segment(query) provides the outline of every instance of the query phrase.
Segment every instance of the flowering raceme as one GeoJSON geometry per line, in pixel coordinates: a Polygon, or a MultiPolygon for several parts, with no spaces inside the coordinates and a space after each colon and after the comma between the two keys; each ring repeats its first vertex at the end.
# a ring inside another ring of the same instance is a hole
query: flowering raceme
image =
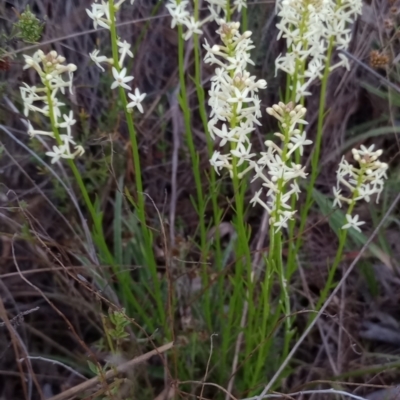
{"type": "Polygon", "coordinates": [[[292,103],[286,105],[281,102],[268,109],[266,112],[278,120],[282,132],[274,133],[283,143],[282,148],[270,140],[265,141],[267,152],[262,152],[259,160],[254,164],[255,174],[253,181],[259,178],[263,181],[262,187],[254,196],[251,201],[252,205],[259,204],[268,211],[270,218],[270,224],[274,226],[276,232],[283,228],[287,227],[287,221],[293,218],[296,211],[291,207],[290,202],[292,196],[298,197],[300,190],[296,180],[298,178],[306,178],[305,168],[300,165],[293,162],[292,158],[297,149],[302,156],[305,145],[310,145],[312,141],[306,139],[306,134],[296,127],[300,124],[308,124],[303,118],[307,110],[301,105],[294,106],[292,103]],[[266,202],[260,198],[265,188],[267,189],[267,193],[268,201],[266,202]],[[290,184],[290,190],[286,189],[290,184]]]}
{"type": "Polygon", "coordinates": [[[376,202],[379,202],[379,196],[383,189],[388,165],[377,160],[383,154],[382,150],[378,150],[374,151],[374,145],[367,148],[361,144],[360,150],[352,149],[353,158],[360,165],[357,167],[351,165],[343,156],[337,171],[337,186],[333,188],[334,200],[333,204],[342,207],[342,202],[347,203],[349,206],[346,215],[347,224],[341,227],[345,229],[353,228],[361,232],[360,226],[366,222],[359,221],[359,215],[351,215],[356,202],[363,199],[369,203],[371,196],[376,195],[376,202]],[[347,189],[351,193],[351,197],[342,196],[342,187],[347,189]]]}
{"type": "Polygon", "coordinates": [[[237,167],[243,166],[236,176],[240,179],[247,172],[254,167],[250,160],[256,155],[251,152],[251,146],[248,136],[254,129],[254,124],[261,125],[258,120],[261,116],[260,101],[257,95],[259,89],[265,89],[267,84],[265,80],[258,80],[246,70],[247,64],[253,64],[250,58],[249,51],[254,48],[250,38],[251,32],[239,33],[240,24],[236,22],[227,23],[221,19],[220,26],[217,32],[220,36],[223,44],[210,47],[206,40],[204,47],[207,51],[204,61],[208,63],[217,65],[215,75],[211,79],[211,86],[208,103],[211,108],[211,113],[208,127],[210,135],[215,141],[217,136],[220,140],[221,151],[215,151],[210,162],[218,174],[222,168],[227,168],[233,177],[234,164],[237,167]],[[228,154],[223,154],[222,149],[229,141],[230,149],[228,154]]]}
{"type": "MultiPolygon", "coordinates": [[[[100,49],[94,49],[89,55],[91,59],[103,72],[105,71],[101,63],[106,63],[112,66],[112,74],[114,78],[114,81],[111,85],[111,90],[120,87],[130,92],[131,88],[127,83],[132,81],[134,77],[127,74],[127,69],[123,66],[126,56],[133,58],[134,56],[131,50],[130,51],[131,45],[126,40],[122,41],[117,39],[118,52],[119,56],[117,65],[115,65],[116,60],[100,54],[100,49]]],[[[98,26],[100,26],[109,30],[112,23],[110,15],[110,2],[103,1],[99,5],[96,0],[91,6],[91,10],[86,9],[87,14],[93,21],[93,25],[96,30],[98,26]]],[[[134,106],[143,114],[143,107],[140,103],[145,99],[146,93],[141,93],[137,87],[135,90],[135,96],[128,92],[128,96],[134,101],[127,103],[127,111],[132,113],[134,106]]],[[[114,4],[114,12],[119,11],[121,6],[126,0],[120,0],[114,4]]],[[[134,0],[130,0],[130,4],[133,4],[134,0]]]]}
{"type": "MultiPolygon", "coordinates": [[[[277,26],[279,33],[277,39],[284,38],[288,49],[286,55],[279,55],[275,62],[276,70],[280,69],[292,76],[296,87],[292,87],[296,94],[296,102],[302,97],[311,94],[308,90],[312,82],[321,77],[326,63],[331,61],[327,59],[328,46],[335,46],[339,49],[347,49],[351,38],[351,27],[357,15],[361,14],[362,0],[280,0],[277,5],[280,20],[277,26]]],[[[330,67],[330,71],[342,65],[349,69],[348,60],[343,54],[339,54],[340,61],[330,67]]]]}
{"type": "Polygon", "coordinates": [[[29,123],[28,134],[31,136],[40,135],[49,136],[55,139],[58,144],[53,146],[53,151],[45,153],[52,158],[52,163],[56,162],[61,158],[68,159],[72,159],[84,153],[83,147],[76,144],[72,136],[71,127],[76,123],[71,110],[68,115],[64,114],[61,122],[61,112],[60,107],[66,105],[58,100],[57,96],[59,91],[64,94],[67,87],[72,92],[73,73],[78,68],[73,64],[64,65],[65,58],[53,50],[46,54],[41,50],[37,50],[32,57],[24,55],[25,61],[24,69],[32,68],[37,72],[41,80],[42,86],[30,86],[25,83],[20,89],[21,94],[24,105],[24,115],[28,116],[30,111],[39,112],[48,117],[54,126],[52,131],[35,130],[29,123]],[[61,134],[58,133],[59,128],[65,129],[67,133],[61,134]],[[36,102],[44,103],[44,108],[34,104],[36,102]],[[68,80],[62,79],[67,75],[68,80]]]}

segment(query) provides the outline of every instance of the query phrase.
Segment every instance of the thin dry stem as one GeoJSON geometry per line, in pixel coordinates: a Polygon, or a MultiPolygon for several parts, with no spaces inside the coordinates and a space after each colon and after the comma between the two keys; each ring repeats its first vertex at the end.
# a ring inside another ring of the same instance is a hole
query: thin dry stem
{"type": "MultiPolygon", "coordinates": [[[[169,350],[173,347],[173,342],[170,342],[151,351],[137,357],[125,363],[120,365],[114,369],[110,370],[104,374],[104,379],[107,380],[111,379],[121,373],[123,374],[128,372],[131,368],[148,360],[152,357],[156,355],[160,355],[169,350]]],[[[94,377],[94,378],[73,387],[57,395],[52,397],[47,400],[65,400],[77,395],[81,394],[87,390],[92,388],[101,382],[99,377],[94,377]]]]}

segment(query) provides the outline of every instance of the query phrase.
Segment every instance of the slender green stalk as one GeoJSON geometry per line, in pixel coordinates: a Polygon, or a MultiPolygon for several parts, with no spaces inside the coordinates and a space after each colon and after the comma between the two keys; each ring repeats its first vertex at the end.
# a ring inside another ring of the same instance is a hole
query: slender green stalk
{"type": "MultiPolygon", "coordinates": [[[[187,94],[185,77],[184,54],[184,48],[183,29],[182,25],[178,25],[178,58],[179,80],[180,85],[179,102],[183,113],[184,121],[186,142],[188,147],[192,164],[192,169],[196,187],[197,201],[195,205],[196,211],[199,217],[200,239],[201,261],[205,261],[207,257],[207,232],[205,218],[205,203],[202,185],[200,167],[200,158],[198,153],[195,148],[191,124],[191,114],[189,100],[187,94]]],[[[211,311],[210,292],[205,293],[205,316],[207,325],[211,330],[212,324],[212,315],[211,311]]],[[[204,287],[209,287],[209,277],[207,271],[206,265],[203,266],[202,280],[204,287]]]]}
{"type": "MultiPolygon", "coordinates": [[[[118,266],[106,243],[102,223],[102,214],[97,211],[91,200],[81,175],[73,159],[66,159],[73,173],[75,179],[78,184],[88,210],[91,216],[94,226],[94,241],[99,249],[101,254],[102,259],[112,267],[115,273],[119,274],[118,266]]],[[[46,94],[47,100],[49,107],[49,116],[53,133],[56,141],[59,146],[63,144],[59,132],[57,122],[54,116],[54,106],[49,82],[45,82],[46,94]]],[[[133,305],[138,312],[148,323],[149,320],[134,296],[133,296],[130,285],[130,280],[122,278],[121,283],[122,288],[125,299],[128,303],[133,305]]]]}
{"type": "Polygon", "coordinates": [[[232,8],[230,2],[230,0],[226,0],[226,4],[225,8],[226,14],[226,22],[230,22],[231,21],[232,13],[232,8]]]}
{"type": "MultiPolygon", "coordinates": [[[[186,137],[186,141],[190,154],[195,182],[197,195],[197,199],[196,210],[199,216],[200,234],[200,246],[203,253],[206,248],[206,236],[205,211],[205,205],[201,180],[199,155],[195,148],[191,124],[191,114],[189,102],[187,94],[185,77],[184,54],[184,48],[183,29],[181,25],[178,25],[178,59],[179,77],[180,89],[179,102],[183,112],[186,137]]],[[[203,259],[206,254],[202,254],[203,259]]]]}
{"type": "MultiPolygon", "coordinates": [[[[283,359],[289,351],[289,347],[291,336],[291,327],[292,323],[290,315],[291,310],[290,305],[290,300],[288,292],[282,256],[282,231],[280,228],[277,232],[275,226],[271,224],[269,233],[270,241],[267,266],[269,270],[276,271],[279,278],[281,291],[281,299],[283,310],[285,314],[285,321],[283,354],[283,359]]],[[[288,120],[281,126],[284,139],[281,156],[282,162],[286,165],[289,160],[287,154],[289,150],[290,136],[290,121],[288,120]]],[[[281,203],[285,188],[284,187],[285,182],[283,176],[277,180],[277,190],[275,210],[271,215],[272,219],[278,221],[278,214],[281,209],[281,203]]],[[[269,304],[264,303],[263,306],[265,309],[269,309],[269,304]]],[[[269,298],[265,298],[264,301],[269,301],[269,298]]],[[[259,355],[262,356],[264,352],[260,352],[259,355]]],[[[268,346],[271,344],[267,343],[265,344],[268,346]]]]}
{"type": "MultiPolygon", "coordinates": [[[[234,194],[234,207],[235,215],[233,222],[237,235],[235,254],[235,259],[234,274],[232,278],[233,292],[229,300],[229,309],[227,322],[224,326],[223,335],[227,337],[232,337],[232,340],[224,340],[221,353],[223,370],[221,376],[226,380],[226,369],[228,366],[227,358],[229,355],[229,348],[237,339],[239,332],[241,316],[245,302],[253,300],[253,286],[251,282],[252,266],[249,242],[245,220],[245,215],[244,196],[247,188],[245,178],[239,179],[240,170],[237,166],[237,160],[234,156],[232,160],[233,174],[232,178],[234,194]]],[[[245,328],[245,338],[252,336],[252,330],[248,323],[245,328]]],[[[231,124],[231,129],[235,128],[236,121],[231,124]]],[[[236,143],[231,143],[233,149],[236,143]]]]}
{"type": "Polygon", "coordinates": [[[241,27],[243,32],[247,31],[248,27],[248,11],[247,7],[243,7],[242,11],[241,12],[241,27]]]}
{"type": "MultiPolygon", "coordinates": [[[[342,259],[343,252],[347,237],[348,229],[341,229],[339,233],[339,246],[332,266],[329,272],[327,281],[323,289],[320,294],[316,307],[316,310],[319,310],[322,305],[325,301],[328,295],[329,291],[332,287],[332,284],[335,274],[337,268],[342,259]]],[[[364,174],[360,173],[357,180],[356,187],[352,195],[352,198],[347,211],[347,214],[351,215],[354,209],[357,199],[359,195],[359,188],[361,187],[364,174]]]]}
{"type": "MultiPolygon", "coordinates": [[[[214,299],[219,303],[219,310],[221,310],[223,306],[224,296],[220,295],[223,293],[223,283],[224,277],[222,273],[221,274],[223,268],[219,228],[222,212],[218,204],[219,188],[216,179],[216,171],[209,165],[209,194],[211,198],[213,213],[213,224],[216,229],[215,230],[214,244],[215,248],[214,262],[218,273],[219,273],[217,294],[218,298],[214,299]]],[[[208,121],[205,103],[206,103],[204,91],[201,79],[201,61],[200,63],[201,48],[198,34],[194,34],[193,37],[194,50],[195,84],[199,107],[199,112],[203,126],[204,131],[206,136],[208,155],[211,159],[214,149],[214,144],[208,129],[208,121]]],[[[195,21],[199,21],[199,0],[194,0],[194,17],[195,21]]],[[[206,302],[205,307],[209,309],[210,307],[211,293],[211,289],[206,295],[206,302]]],[[[207,276],[208,273],[206,267],[203,272],[207,275],[203,278],[203,282],[208,282],[207,276]]],[[[213,326],[209,325],[210,332],[213,326]]]]}
{"type": "MultiPolygon", "coordinates": [[[[317,131],[313,154],[312,152],[310,181],[307,185],[307,191],[305,203],[301,210],[300,224],[299,231],[299,235],[296,240],[294,248],[290,250],[287,264],[288,266],[286,279],[289,281],[296,268],[295,258],[303,242],[302,234],[306,224],[308,214],[313,202],[312,195],[313,191],[319,171],[318,163],[319,164],[325,114],[326,95],[328,80],[330,72],[330,67],[334,43],[333,37],[332,36],[329,42],[325,66],[321,84],[321,89],[319,106],[317,127],[317,131]]],[[[294,233],[294,229],[290,237],[293,241],[294,233]]]]}
{"type": "MultiPolygon", "coordinates": [[[[76,182],[77,182],[84,199],[87,208],[91,216],[95,229],[95,240],[106,262],[114,266],[114,260],[112,255],[107,246],[104,235],[102,225],[102,219],[101,214],[98,214],[91,200],[81,175],[73,159],[66,159],[74,175],[76,182]]],[[[58,130],[57,122],[54,115],[54,106],[51,94],[52,93],[49,82],[45,81],[47,101],[49,106],[49,118],[51,123],[51,127],[55,137],[56,141],[59,146],[63,143],[58,130]]]]}
{"type": "MultiPolygon", "coordinates": [[[[332,285],[336,270],[340,263],[342,259],[343,252],[347,237],[347,230],[341,230],[339,234],[339,245],[335,257],[334,261],[329,271],[328,278],[325,284],[323,289],[320,293],[315,309],[318,311],[325,301],[328,295],[330,290],[332,289],[332,285]]],[[[309,323],[314,319],[315,315],[311,314],[309,319],[309,323]]]]}
{"type": "MultiPolygon", "coordinates": [[[[220,379],[226,379],[228,365],[229,349],[237,338],[240,321],[246,299],[246,284],[248,293],[247,298],[252,299],[253,295],[252,291],[251,278],[252,269],[251,256],[244,212],[245,208],[244,203],[244,197],[246,190],[246,178],[239,179],[240,173],[244,168],[244,164],[238,168],[237,163],[238,161],[236,157],[232,157],[232,178],[234,194],[234,209],[235,215],[233,222],[237,236],[235,254],[235,258],[234,274],[231,280],[233,287],[233,292],[229,298],[229,309],[227,319],[222,327],[224,339],[222,345],[220,358],[221,360],[220,379]]],[[[232,112],[232,117],[230,121],[230,128],[233,129],[237,126],[236,107],[234,104],[232,112]]],[[[236,150],[236,142],[231,142],[231,149],[236,150]]],[[[233,72],[229,73],[233,76],[233,72]]]]}
{"type": "MultiPolygon", "coordinates": [[[[151,274],[154,287],[153,296],[156,302],[160,322],[163,326],[166,321],[166,316],[160,281],[157,275],[157,266],[153,250],[152,235],[146,224],[146,220],[145,205],[141,169],[139,152],[136,131],[134,125],[132,113],[128,112],[127,107],[128,102],[125,90],[119,86],[119,96],[124,110],[128,128],[131,145],[132,155],[135,171],[135,181],[137,193],[137,200],[136,207],[141,225],[141,228],[145,246],[145,254],[146,262],[151,274]]],[[[119,73],[122,67],[119,65],[116,24],[115,19],[115,10],[114,1],[110,0],[109,3],[111,45],[112,45],[113,65],[119,73]]]]}

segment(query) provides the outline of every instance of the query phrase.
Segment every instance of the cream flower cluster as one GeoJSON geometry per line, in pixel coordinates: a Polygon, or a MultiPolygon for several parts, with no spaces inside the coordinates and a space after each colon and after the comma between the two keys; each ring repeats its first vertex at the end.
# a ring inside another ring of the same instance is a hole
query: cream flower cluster
{"type": "Polygon", "coordinates": [[[261,153],[260,159],[254,164],[255,174],[253,181],[260,178],[263,181],[261,189],[257,191],[251,201],[251,205],[259,204],[268,211],[270,218],[270,224],[276,228],[276,232],[283,228],[287,228],[287,221],[293,218],[296,210],[292,209],[290,202],[292,196],[298,197],[300,190],[296,180],[299,178],[306,178],[305,167],[293,162],[293,156],[297,149],[302,156],[304,150],[304,146],[309,145],[313,142],[306,139],[306,133],[298,129],[298,125],[303,125],[308,123],[303,119],[307,109],[300,105],[295,106],[291,103],[286,105],[281,102],[267,109],[267,113],[278,120],[281,131],[274,134],[283,142],[281,147],[269,139],[265,143],[267,151],[261,153]],[[260,198],[266,189],[267,203],[260,198]]]}
{"type": "MultiPolygon", "coordinates": [[[[275,62],[276,70],[283,70],[293,77],[298,70],[302,71],[296,78],[296,88],[292,88],[296,93],[296,102],[302,97],[311,94],[308,90],[312,82],[322,76],[327,57],[327,49],[331,40],[338,49],[347,49],[351,38],[351,26],[356,18],[361,12],[362,0],[280,0],[277,5],[280,20],[277,26],[279,30],[278,39],[285,38],[288,51],[283,55],[279,55],[275,62]]],[[[343,54],[339,54],[340,61],[331,67],[331,70],[340,66],[344,66],[349,69],[348,60],[343,54]]]]}
{"type": "MultiPolygon", "coordinates": [[[[131,45],[126,40],[122,41],[118,38],[117,43],[119,56],[118,65],[114,65],[114,60],[104,55],[100,55],[100,51],[98,49],[94,49],[89,55],[92,61],[104,72],[104,69],[101,63],[107,63],[112,66],[112,73],[114,81],[111,85],[111,89],[115,89],[119,87],[123,88],[128,91],[132,90],[128,83],[132,81],[135,77],[127,75],[127,69],[123,66],[126,56],[133,58],[134,55],[130,49],[131,45]]],[[[91,6],[92,10],[86,9],[87,13],[92,20],[95,29],[100,26],[109,30],[112,23],[110,15],[110,2],[102,1],[99,5],[96,0],[91,6]]],[[[128,92],[128,97],[132,100],[127,105],[127,111],[132,113],[134,106],[143,114],[143,109],[142,102],[147,94],[141,93],[137,87],[134,94],[128,92]]],[[[125,1],[126,0],[121,0],[114,4],[114,11],[117,12],[125,1]]],[[[129,1],[132,5],[134,0],[133,0],[129,1]]]]}
{"type": "MultiPolygon", "coordinates": [[[[188,0],[170,0],[166,6],[166,7],[172,18],[171,23],[171,29],[175,28],[176,25],[182,25],[187,29],[183,35],[184,40],[188,40],[195,34],[202,35],[203,31],[201,29],[203,25],[211,20],[219,21],[221,12],[226,16],[227,0],[205,0],[208,4],[209,16],[200,21],[195,19],[191,13],[188,10],[190,4],[188,0]]],[[[240,12],[243,7],[247,8],[247,0],[233,0],[233,10],[237,10],[240,12]]]]}
{"type": "Polygon", "coordinates": [[[24,55],[25,62],[24,69],[32,68],[37,72],[41,80],[42,86],[30,86],[24,83],[20,90],[24,106],[24,115],[28,116],[30,111],[38,112],[48,117],[53,120],[57,128],[65,129],[66,132],[56,137],[54,131],[49,131],[35,130],[29,123],[28,134],[32,137],[38,135],[49,136],[57,140],[57,145],[53,146],[53,151],[45,153],[52,158],[52,163],[56,162],[61,158],[68,159],[72,159],[83,154],[84,150],[82,146],[76,144],[72,136],[71,128],[76,121],[71,110],[68,115],[63,115],[61,121],[61,112],[60,107],[66,105],[59,101],[57,97],[59,91],[64,94],[67,87],[72,92],[73,73],[78,68],[73,64],[64,65],[65,57],[59,55],[54,50],[46,54],[41,50],[37,50],[31,58],[31,56],[24,55]],[[36,101],[45,106],[36,105],[36,101]],[[51,110],[53,115],[49,115],[51,110]],[[66,80],[63,79],[67,76],[66,80]]]}
{"type": "Polygon", "coordinates": [[[379,197],[384,187],[384,181],[387,177],[386,174],[388,167],[387,163],[380,162],[378,158],[383,154],[382,150],[378,150],[374,151],[374,145],[367,147],[361,145],[359,150],[352,149],[353,158],[358,163],[358,167],[353,166],[343,156],[337,171],[337,186],[333,188],[334,200],[333,206],[342,207],[342,202],[349,204],[348,212],[346,214],[347,223],[341,229],[346,229],[353,228],[361,232],[360,226],[366,222],[359,221],[359,215],[352,216],[351,213],[356,202],[362,200],[369,202],[372,196],[376,195],[376,202],[379,202],[379,197]],[[346,188],[351,194],[350,198],[343,195],[341,187],[346,188]]]}
{"type": "Polygon", "coordinates": [[[258,80],[246,70],[248,64],[253,64],[249,52],[254,46],[250,38],[251,32],[239,33],[240,24],[236,22],[227,23],[221,19],[218,32],[224,45],[215,45],[211,48],[206,40],[204,46],[206,50],[205,63],[217,65],[215,75],[211,79],[211,86],[208,103],[211,108],[211,112],[208,127],[210,135],[215,141],[217,136],[220,140],[219,146],[223,148],[227,142],[231,145],[228,155],[216,150],[210,161],[217,173],[224,168],[228,169],[232,177],[233,169],[232,158],[236,158],[234,163],[238,168],[244,163],[246,168],[242,168],[237,178],[242,178],[252,167],[251,159],[256,155],[251,152],[251,146],[248,136],[255,128],[255,124],[260,125],[259,119],[261,116],[260,101],[257,95],[259,89],[265,89],[267,85],[265,80],[258,80]]]}

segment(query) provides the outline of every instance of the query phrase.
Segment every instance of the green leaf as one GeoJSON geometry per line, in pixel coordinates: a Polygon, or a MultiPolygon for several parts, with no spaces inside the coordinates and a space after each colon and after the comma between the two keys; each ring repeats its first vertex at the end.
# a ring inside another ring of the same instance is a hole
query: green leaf
{"type": "MultiPolygon", "coordinates": [[[[339,209],[334,209],[332,201],[326,196],[317,190],[315,188],[313,191],[313,197],[320,209],[323,214],[328,217],[329,224],[338,236],[339,235],[340,229],[346,222],[345,214],[339,209]]],[[[369,244],[369,251],[377,258],[381,261],[392,270],[393,268],[389,255],[384,252],[380,247],[373,243],[369,244]]],[[[361,232],[359,232],[354,229],[349,229],[348,235],[356,246],[361,247],[367,242],[368,238],[361,232]]]]}
{"type": "MultiPolygon", "coordinates": [[[[123,265],[123,259],[122,236],[122,202],[123,196],[121,190],[116,190],[114,209],[114,219],[113,223],[114,239],[114,253],[115,261],[117,265],[123,265]]],[[[122,176],[118,182],[118,188],[123,188],[124,180],[122,176]]]]}
{"type": "Polygon", "coordinates": [[[92,372],[96,375],[98,375],[98,369],[97,365],[95,365],[92,361],[88,360],[88,362],[87,360],[88,366],[91,372],[92,372]]]}
{"type": "Polygon", "coordinates": [[[390,99],[389,98],[389,93],[385,91],[380,90],[369,84],[365,82],[361,82],[361,86],[368,90],[371,93],[383,99],[388,100],[390,100],[392,105],[400,106],[400,97],[398,96],[394,96],[392,95],[390,99]]]}

